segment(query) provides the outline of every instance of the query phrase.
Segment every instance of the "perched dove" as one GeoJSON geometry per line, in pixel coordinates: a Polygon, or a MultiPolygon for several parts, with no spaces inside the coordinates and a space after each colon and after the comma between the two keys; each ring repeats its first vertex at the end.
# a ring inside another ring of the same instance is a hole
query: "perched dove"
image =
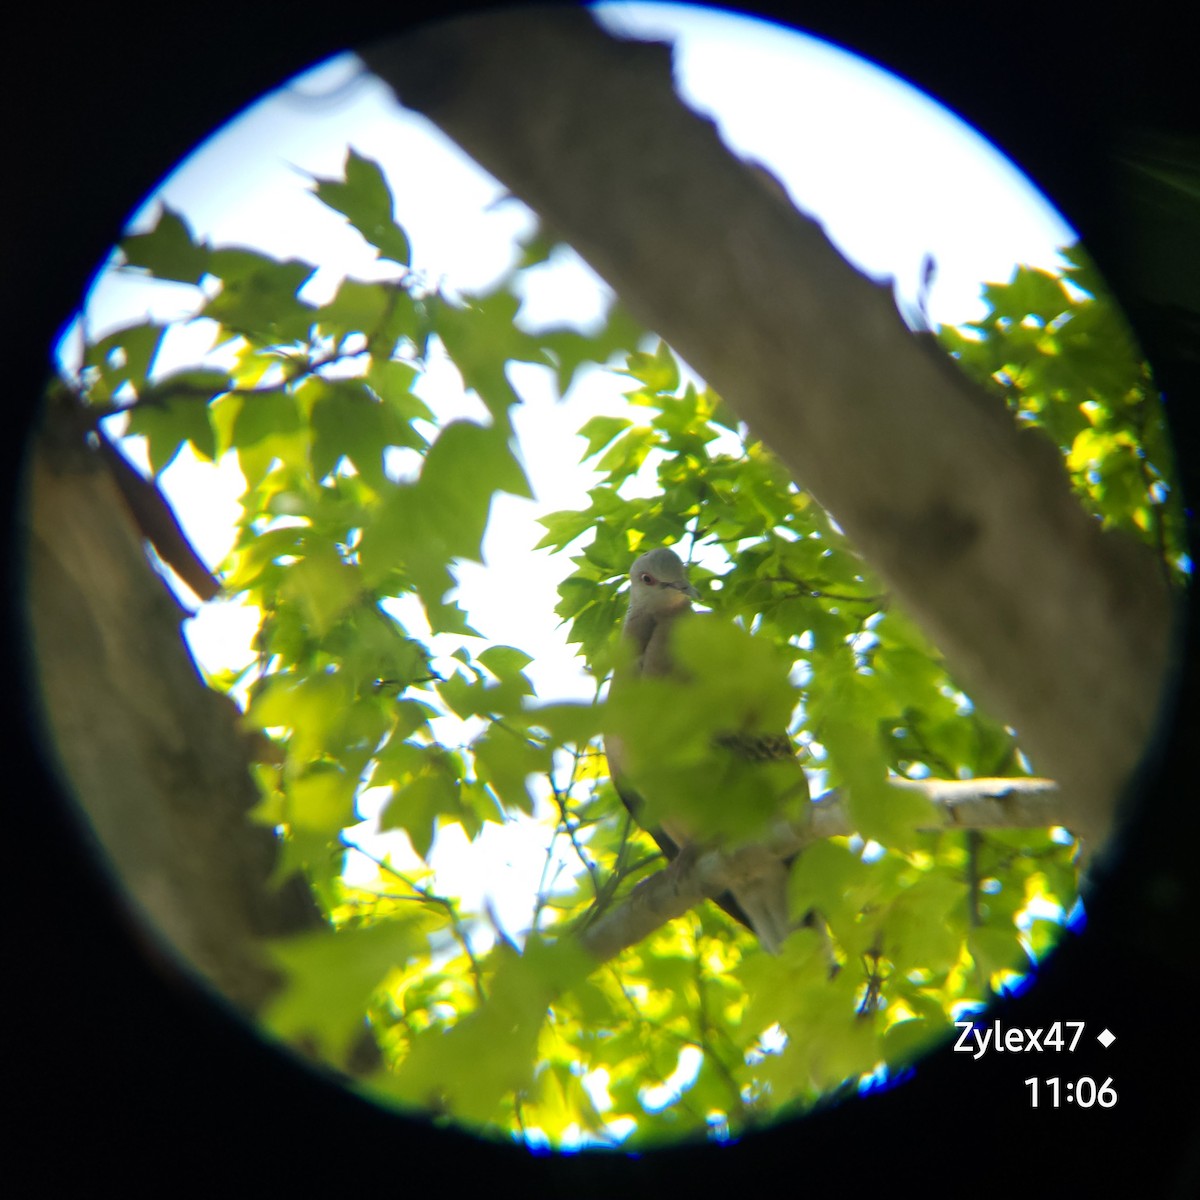
{"type": "MultiPolygon", "coordinates": [[[[659,548],[643,554],[632,564],[630,598],[623,634],[632,644],[632,662],[624,669],[643,676],[683,678],[671,659],[671,633],[676,621],[692,612],[691,599],[699,595],[688,580],[684,564],[671,549],[659,548]]],[[[735,918],[752,928],[765,950],[776,954],[791,928],[787,899],[787,864],[764,848],[761,874],[755,880],[721,897],[718,903],[735,918]]],[[[733,754],[748,764],[785,760],[796,762],[796,787],[792,793],[807,796],[807,782],[786,732],[764,737],[732,733],[714,738],[714,754],[733,754]]],[[[629,780],[621,740],[611,736],[606,739],[606,752],[612,777],[620,797],[635,819],[639,818],[643,800],[629,780]]],[[[669,859],[696,842],[684,823],[677,819],[664,821],[662,829],[649,831],[669,859]]]]}

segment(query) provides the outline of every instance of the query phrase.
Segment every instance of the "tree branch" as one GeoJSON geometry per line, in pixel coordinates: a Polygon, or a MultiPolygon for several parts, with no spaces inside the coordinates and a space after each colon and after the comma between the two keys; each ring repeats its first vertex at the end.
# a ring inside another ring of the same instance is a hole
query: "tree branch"
{"type": "Polygon", "coordinates": [[[180,955],[214,987],[246,1013],[257,1011],[280,983],[263,950],[262,940],[320,926],[321,920],[305,882],[296,874],[279,888],[270,883],[280,850],[274,831],[247,818],[261,798],[249,772],[250,746],[234,702],[206,686],[180,637],[182,610],[150,564],[127,504],[100,454],[87,448],[75,413],[52,404],[30,462],[28,625],[50,760],[61,768],[138,921],[163,937],[147,946],[170,963],[165,947],[180,955]]]}
{"type": "MultiPolygon", "coordinates": [[[[587,953],[604,962],[707,899],[715,899],[732,888],[751,881],[762,858],[755,846],[731,850],[708,850],[691,857],[681,856],[664,869],[639,884],[620,904],[600,917],[582,933],[580,941],[587,953]]],[[[1066,823],[1062,792],[1052,780],[1033,778],[954,780],[889,780],[891,786],[920,793],[935,803],[940,819],[926,831],[950,829],[1041,828],[1066,823]]],[[[766,841],[772,851],[784,857],[795,855],[818,840],[855,833],[840,790],[834,789],[812,803],[804,822],[780,822],[766,841]]]]}
{"type": "Polygon", "coordinates": [[[530,205],[612,285],[631,310],[672,344],[728,401],[837,521],[942,651],[957,677],[998,718],[1015,727],[1038,770],[1060,781],[1064,821],[1093,840],[1108,833],[1117,800],[1146,748],[1162,699],[1171,621],[1169,600],[1151,552],[1129,539],[1102,531],[1071,494],[1057,451],[1037,431],[1019,431],[999,398],[976,387],[925,337],[913,336],[897,315],[888,290],[859,275],[840,258],[817,223],[799,214],[722,145],[713,125],[690,111],[674,95],[666,48],[611,39],[580,11],[542,7],[436,24],[362,54],[366,64],[530,205]]]}
{"type": "Polygon", "coordinates": [[[98,425],[93,432],[98,441],[98,452],[111,471],[113,478],[140,532],[151,544],[159,556],[202,601],[208,601],[220,594],[221,584],[196,552],[171,507],[153,479],[146,478],[131,464],[120,449],[112,442],[98,425]]]}

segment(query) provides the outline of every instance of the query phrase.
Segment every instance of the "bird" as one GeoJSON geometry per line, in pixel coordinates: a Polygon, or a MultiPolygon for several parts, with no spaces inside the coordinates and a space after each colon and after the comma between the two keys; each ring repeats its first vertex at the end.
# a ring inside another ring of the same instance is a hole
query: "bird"
{"type": "MultiPolygon", "coordinates": [[[[673,635],[679,621],[693,614],[692,600],[699,598],[678,555],[667,546],[641,553],[630,569],[629,603],[622,630],[625,644],[614,679],[614,688],[625,678],[664,678],[688,683],[687,673],[680,669],[672,650],[673,635]]],[[[789,863],[764,847],[754,879],[717,898],[722,908],[754,931],[763,949],[776,955],[791,930],[787,892],[789,863]]],[[[788,774],[788,799],[809,798],[807,780],[787,732],[763,734],[734,730],[716,732],[710,742],[713,764],[710,779],[730,778],[718,768],[732,760],[740,771],[758,772],[760,764],[794,763],[794,778],[788,774]]],[[[609,733],[604,742],[612,780],[624,805],[640,824],[646,803],[631,775],[624,739],[609,733]]],[[[660,827],[647,830],[669,859],[702,844],[685,821],[677,817],[664,818],[660,827]]]]}

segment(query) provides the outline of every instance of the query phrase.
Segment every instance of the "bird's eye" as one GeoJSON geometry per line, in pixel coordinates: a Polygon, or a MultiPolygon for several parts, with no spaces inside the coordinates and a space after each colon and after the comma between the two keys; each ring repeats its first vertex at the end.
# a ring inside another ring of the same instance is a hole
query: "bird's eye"
{"type": "Polygon", "coordinates": [[[651,585],[655,583],[654,577],[648,573],[642,573],[640,577],[643,584],[651,585]]]}

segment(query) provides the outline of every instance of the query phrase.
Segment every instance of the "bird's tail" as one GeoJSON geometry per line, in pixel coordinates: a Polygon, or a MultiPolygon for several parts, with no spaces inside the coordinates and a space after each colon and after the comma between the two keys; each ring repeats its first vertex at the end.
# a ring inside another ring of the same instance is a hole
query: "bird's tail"
{"type": "Polygon", "coordinates": [[[788,870],[784,863],[772,855],[769,863],[764,863],[765,871],[752,881],[738,886],[732,893],[748,918],[763,948],[773,955],[778,954],[783,942],[791,931],[787,890],[788,870]]]}

